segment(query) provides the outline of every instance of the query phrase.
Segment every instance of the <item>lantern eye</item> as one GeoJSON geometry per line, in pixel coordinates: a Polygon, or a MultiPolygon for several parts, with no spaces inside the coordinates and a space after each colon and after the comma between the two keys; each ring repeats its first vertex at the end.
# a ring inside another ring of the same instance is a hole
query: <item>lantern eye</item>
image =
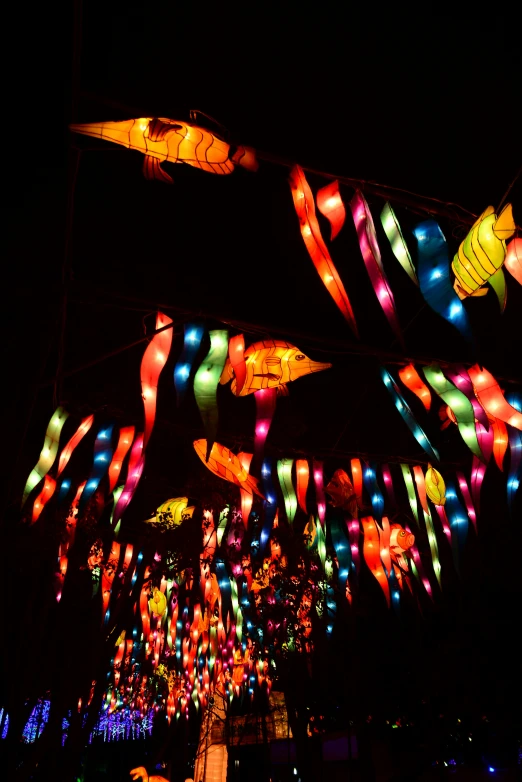
{"type": "Polygon", "coordinates": [[[297,361],[301,361],[305,359],[305,355],[301,354],[296,354],[295,359],[297,361]]]}

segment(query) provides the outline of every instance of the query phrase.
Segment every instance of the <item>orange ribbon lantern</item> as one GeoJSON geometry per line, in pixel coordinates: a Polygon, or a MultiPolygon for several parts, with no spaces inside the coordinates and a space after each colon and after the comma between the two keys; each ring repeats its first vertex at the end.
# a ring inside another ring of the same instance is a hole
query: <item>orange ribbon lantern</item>
{"type": "Polygon", "coordinates": [[[108,470],[109,484],[109,494],[114,490],[121,471],[122,465],[126,455],[130,448],[134,437],[135,429],[134,425],[127,427],[123,427],[120,431],[118,443],[114,453],[108,470]]]}
{"type": "Polygon", "coordinates": [[[317,191],[317,206],[319,210],[329,221],[331,228],[331,241],[335,238],[343,227],[345,220],[346,212],[339,190],[339,182],[336,180],[317,191]]]}
{"type": "Polygon", "coordinates": [[[251,494],[255,493],[264,500],[264,496],[259,490],[257,484],[257,479],[250,475],[241,462],[239,455],[235,455],[227,448],[215,442],[212,446],[209,458],[206,460],[207,446],[207,442],[204,438],[193,442],[195,451],[207,468],[217,476],[238,486],[251,494]]]}
{"type": "Polygon", "coordinates": [[[417,372],[412,363],[399,370],[398,374],[403,384],[419,398],[427,411],[430,411],[431,401],[431,395],[429,390],[417,372]]]}
{"type": "Polygon", "coordinates": [[[307,459],[296,459],[296,472],[297,494],[298,504],[305,513],[307,512],[306,501],[306,497],[309,480],[309,467],[307,459]]]}
{"type": "Polygon", "coordinates": [[[301,167],[295,165],[291,170],[289,179],[295,208],[299,221],[301,233],[308,253],[328,292],[347,321],[355,335],[358,336],[357,326],[351,304],[342,282],[321,234],[319,224],[316,216],[313,195],[301,167]]]}
{"type": "Polygon", "coordinates": [[[75,433],[63,448],[60,454],[56,476],[58,478],[68,463],[74,450],[79,443],[88,432],[93,424],[94,419],[94,415],[90,415],[82,420],[75,433]]]}
{"type": "Polygon", "coordinates": [[[157,389],[160,374],[166,363],[172,342],[172,319],[160,312],[158,312],[156,320],[156,331],[145,351],[142,359],[140,372],[145,421],[145,426],[143,438],[143,450],[147,445],[154,425],[156,409],[157,389]]]}
{"type": "Polygon", "coordinates": [[[485,369],[475,365],[467,371],[473,383],[478,400],[489,415],[522,430],[522,413],[507,402],[500,388],[498,383],[492,374],[485,369]]]}

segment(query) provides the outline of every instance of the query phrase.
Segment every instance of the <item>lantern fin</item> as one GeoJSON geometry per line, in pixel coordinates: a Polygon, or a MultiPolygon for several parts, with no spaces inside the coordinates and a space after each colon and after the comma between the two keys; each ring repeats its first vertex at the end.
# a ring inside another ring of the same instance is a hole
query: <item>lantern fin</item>
{"type": "Polygon", "coordinates": [[[154,118],[150,120],[148,127],[148,139],[152,142],[157,142],[164,141],[168,133],[170,133],[174,130],[179,130],[183,131],[183,126],[176,121],[154,118]]]}
{"type": "Polygon", "coordinates": [[[289,396],[289,389],[287,384],[284,383],[279,385],[276,389],[277,395],[280,396],[289,396]]]}
{"type": "Polygon", "coordinates": [[[497,296],[500,306],[501,312],[504,313],[507,301],[507,288],[503,269],[501,266],[489,279],[488,281],[497,296]]]}
{"type": "Polygon", "coordinates": [[[173,182],[172,178],[161,168],[161,163],[159,159],[149,155],[145,155],[143,166],[143,171],[144,177],[148,180],[157,180],[172,184],[173,182]]]}
{"type": "Polygon", "coordinates": [[[493,231],[496,237],[502,240],[506,240],[512,236],[516,228],[513,216],[512,206],[509,202],[504,208],[493,225],[493,231]]]}

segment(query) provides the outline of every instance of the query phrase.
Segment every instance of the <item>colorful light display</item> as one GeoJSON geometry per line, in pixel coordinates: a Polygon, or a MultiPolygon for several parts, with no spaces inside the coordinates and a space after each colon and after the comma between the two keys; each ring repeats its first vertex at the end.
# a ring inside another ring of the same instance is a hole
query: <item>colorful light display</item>
{"type": "Polygon", "coordinates": [[[194,362],[200,347],[205,330],[203,324],[190,322],[184,325],[184,341],[182,351],[175,365],[174,372],[174,382],[177,398],[178,407],[183,401],[189,386],[190,377],[194,362]]]}
{"type": "Polygon", "coordinates": [[[211,330],[209,334],[210,340],[210,350],[197,371],[194,378],[194,393],[207,437],[207,451],[206,458],[209,458],[211,448],[217,434],[218,422],[217,389],[227,356],[228,348],[228,330],[211,330]]]}
{"type": "Polygon", "coordinates": [[[431,444],[426,435],[416,420],[406,401],[402,396],[397,385],[388,371],[381,366],[381,377],[395,404],[398,411],[417,441],[428,455],[432,459],[439,461],[440,458],[438,453],[431,444]]]}
{"type": "Polygon", "coordinates": [[[294,205],[299,221],[301,233],[307,250],[314,265],[324,285],[356,336],[358,336],[357,324],[349,298],[321,234],[320,227],[315,214],[315,207],[312,192],[308,184],[303,169],[296,165],[292,168],[289,179],[294,205]]]}
{"type": "Polygon", "coordinates": [[[47,427],[44,443],[38,462],[31,472],[28,478],[23,492],[22,503],[22,508],[31,492],[49,471],[53,465],[56,458],[61,430],[69,414],[62,407],[58,407],[52,416],[47,427]]]}
{"type": "Polygon", "coordinates": [[[418,397],[428,412],[430,410],[431,402],[431,395],[429,389],[422,380],[412,363],[398,370],[399,376],[404,385],[418,397]]]}

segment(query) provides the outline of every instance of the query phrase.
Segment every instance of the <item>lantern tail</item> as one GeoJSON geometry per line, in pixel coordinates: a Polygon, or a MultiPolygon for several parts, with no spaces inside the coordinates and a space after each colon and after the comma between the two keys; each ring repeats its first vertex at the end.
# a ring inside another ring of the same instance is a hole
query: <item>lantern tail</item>
{"type": "Polygon", "coordinates": [[[164,171],[161,166],[161,161],[157,158],[147,155],[146,154],[143,164],[143,172],[145,179],[161,181],[169,184],[173,184],[173,178],[164,171]]]}

